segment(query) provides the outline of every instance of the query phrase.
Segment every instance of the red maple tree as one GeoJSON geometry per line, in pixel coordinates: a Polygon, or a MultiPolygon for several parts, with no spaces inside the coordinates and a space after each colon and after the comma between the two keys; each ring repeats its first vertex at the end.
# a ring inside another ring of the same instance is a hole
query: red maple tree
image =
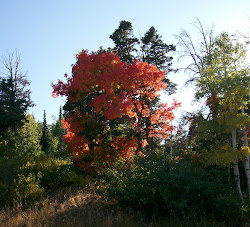
{"type": "Polygon", "coordinates": [[[173,127],[169,124],[174,118],[173,110],[177,109],[181,105],[174,100],[171,106],[164,104],[160,106],[155,105],[152,109],[153,101],[159,98],[160,92],[166,88],[166,84],[163,82],[165,74],[156,67],[147,63],[139,61],[129,64],[121,61],[119,57],[112,53],[97,53],[93,52],[90,54],[85,49],[77,55],[77,60],[75,64],[72,68],[72,77],[65,76],[68,82],[57,81],[59,83],[52,85],[54,98],[59,95],[67,97],[66,107],[68,116],[64,122],[64,127],[67,128],[67,133],[63,138],[68,145],[68,149],[75,157],[77,165],[83,168],[111,163],[117,156],[129,157],[139,152],[141,152],[151,144],[151,138],[156,137],[163,139],[167,138],[173,127]],[[123,126],[123,131],[116,128],[123,126]]]}

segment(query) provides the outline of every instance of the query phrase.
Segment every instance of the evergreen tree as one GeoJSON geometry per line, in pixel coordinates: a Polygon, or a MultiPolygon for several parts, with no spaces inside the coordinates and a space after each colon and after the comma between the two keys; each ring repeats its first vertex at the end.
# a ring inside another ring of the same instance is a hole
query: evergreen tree
{"type": "Polygon", "coordinates": [[[138,50],[134,47],[139,43],[139,40],[138,39],[134,37],[133,32],[132,25],[130,22],[126,21],[122,20],[124,21],[121,21],[119,26],[118,29],[116,29],[110,37],[114,42],[115,43],[114,52],[120,57],[122,61],[129,63],[132,63],[136,57],[132,54],[138,50]]]}
{"type": "Polygon", "coordinates": [[[0,81],[0,126],[1,130],[0,131],[0,135],[4,135],[8,129],[12,129],[13,130],[18,128],[23,123],[21,122],[25,117],[25,113],[27,109],[26,100],[23,98],[18,98],[16,94],[16,92],[14,88],[14,84],[12,79],[11,77],[7,79],[3,78],[0,81]]]}
{"type": "Polygon", "coordinates": [[[42,151],[47,152],[49,152],[51,143],[51,139],[49,133],[49,131],[46,118],[46,113],[44,109],[44,116],[43,121],[42,134],[40,142],[42,149],[42,151]]]}
{"type": "Polygon", "coordinates": [[[52,132],[53,140],[53,145],[56,144],[56,150],[61,153],[63,151],[64,147],[63,136],[65,132],[65,129],[63,127],[63,122],[62,124],[63,117],[61,105],[59,111],[59,115],[58,119],[55,124],[52,125],[51,134],[52,132]]]}
{"type": "Polygon", "coordinates": [[[158,34],[156,29],[152,26],[145,34],[141,39],[142,45],[141,49],[142,53],[142,60],[149,63],[154,65],[161,70],[169,70],[171,65],[172,65],[172,57],[167,57],[169,56],[165,55],[171,51],[175,51],[176,47],[173,45],[167,45],[167,44],[163,42],[162,37],[158,34]]]}
{"type": "MultiPolygon", "coordinates": [[[[166,75],[173,69],[171,69],[173,57],[171,57],[167,56],[168,53],[177,49],[174,45],[167,45],[167,44],[163,42],[162,37],[158,34],[156,29],[152,26],[145,34],[141,39],[141,60],[150,64],[151,64],[155,65],[158,69],[162,70],[166,70],[166,75]]],[[[164,81],[167,86],[166,90],[168,94],[172,94],[176,92],[176,84],[170,81],[166,76],[164,81]]]]}
{"type": "Polygon", "coordinates": [[[123,61],[128,63],[132,63],[136,59],[152,64],[161,70],[166,70],[166,76],[163,81],[167,86],[166,90],[169,95],[173,94],[176,90],[176,84],[172,82],[167,78],[167,74],[172,71],[171,67],[173,58],[168,56],[169,52],[177,50],[174,45],[168,45],[162,41],[162,37],[158,34],[156,29],[153,27],[150,28],[140,40],[134,37],[133,33],[132,24],[127,21],[121,21],[119,26],[110,37],[114,42],[115,46],[113,50],[121,59],[123,61]]]}
{"type": "Polygon", "coordinates": [[[0,126],[1,130],[0,135],[5,135],[8,129],[14,130],[14,134],[17,128],[23,124],[23,120],[25,117],[25,113],[29,107],[34,106],[30,98],[30,90],[25,87],[30,84],[29,83],[26,77],[26,73],[23,73],[20,64],[20,56],[17,51],[15,51],[2,58],[1,62],[3,66],[3,70],[0,76],[0,126]]]}
{"type": "MultiPolygon", "coordinates": [[[[8,179],[17,171],[18,171],[18,167],[22,161],[19,157],[19,150],[15,149],[17,145],[18,131],[25,122],[25,113],[27,109],[26,101],[23,97],[18,97],[14,88],[14,84],[12,78],[10,77],[6,79],[4,78],[0,79],[0,163],[3,164],[6,168],[8,179]]],[[[1,169],[1,174],[5,175],[2,170],[1,169]]]]}

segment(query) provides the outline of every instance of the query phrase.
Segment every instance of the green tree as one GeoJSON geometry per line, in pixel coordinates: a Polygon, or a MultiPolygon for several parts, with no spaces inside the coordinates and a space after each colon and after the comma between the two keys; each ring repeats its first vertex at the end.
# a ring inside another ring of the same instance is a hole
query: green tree
{"type": "Polygon", "coordinates": [[[20,56],[17,51],[10,53],[3,57],[1,61],[4,70],[0,72],[0,117],[0,121],[1,129],[0,135],[4,135],[8,129],[15,130],[22,124],[22,120],[25,116],[25,112],[27,111],[29,107],[34,106],[30,98],[30,90],[26,88],[29,84],[27,77],[27,73],[23,73],[21,66],[20,56]]]}
{"type": "Polygon", "coordinates": [[[48,127],[46,117],[46,113],[44,109],[43,125],[42,130],[42,135],[40,140],[41,148],[42,146],[42,151],[45,151],[43,152],[48,153],[50,151],[51,143],[51,139],[49,129],[48,127]]]}
{"type": "Polygon", "coordinates": [[[172,64],[172,61],[173,57],[170,57],[165,54],[169,53],[171,51],[175,51],[176,49],[177,48],[173,45],[167,45],[167,44],[163,42],[162,37],[158,34],[156,29],[152,26],[145,34],[141,39],[142,46],[141,48],[142,56],[142,60],[149,63],[154,65],[161,70],[164,70],[169,69],[172,64]]]}
{"type": "Polygon", "coordinates": [[[141,60],[150,64],[151,64],[155,65],[158,69],[162,70],[166,70],[166,77],[164,80],[167,86],[166,90],[168,94],[172,94],[176,92],[176,84],[171,81],[167,78],[167,74],[172,71],[172,67],[171,69],[173,57],[168,55],[171,51],[175,51],[176,47],[173,45],[167,45],[167,44],[163,42],[162,38],[163,37],[158,34],[156,29],[152,26],[145,34],[141,39],[141,60]]]}
{"type": "Polygon", "coordinates": [[[9,129],[14,130],[16,130],[21,124],[22,126],[22,120],[24,119],[26,110],[27,110],[26,101],[25,99],[17,97],[12,78],[7,79],[4,78],[0,80],[0,128],[1,126],[0,135],[4,136],[9,129]]]}
{"type": "MultiPolygon", "coordinates": [[[[250,125],[249,117],[241,110],[245,105],[249,105],[250,97],[250,90],[249,83],[250,85],[249,71],[244,62],[245,60],[246,52],[243,45],[232,40],[227,33],[221,33],[216,39],[212,53],[205,58],[206,68],[197,84],[198,90],[196,94],[202,97],[211,95],[211,91],[216,91],[217,105],[216,113],[214,110],[214,118],[218,119],[219,124],[225,125],[225,132],[231,133],[232,139],[232,146],[234,151],[237,152],[237,145],[242,148],[242,144],[237,143],[236,135],[237,131],[239,132],[246,126],[250,125]]],[[[250,184],[249,155],[247,155],[245,163],[247,180],[249,188],[249,196],[250,194],[250,184]]],[[[239,160],[237,158],[233,163],[234,167],[235,177],[237,177],[238,187],[240,187],[239,181],[240,175],[237,166],[239,160]]],[[[213,103],[210,100],[210,107],[213,103]]]]}
{"type": "Polygon", "coordinates": [[[129,63],[132,63],[135,59],[134,52],[137,52],[137,49],[135,47],[139,42],[139,40],[138,39],[134,37],[133,33],[132,24],[129,22],[124,20],[122,21],[121,21],[119,26],[110,36],[110,38],[114,41],[115,45],[114,49],[113,49],[115,53],[116,54],[120,57],[122,61],[129,63]]]}
{"type": "Polygon", "coordinates": [[[62,154],[63,150],[64,152],[65,145],[63,141],[63,136],[65,133],[65,129],[63,127],[63,121],[62,123],[63,118],[62,109],[60,105],[58,120],[56,120],[55,124],[53,124],[51,129],[52,139],[53,146],[55,146],[56,151],[58,151],[61,156],[62,154]]]}
{"type": "MultiPolygon", "coordinates": [[[[245,125],[249,125],[249,118],[239,110],[242,108],[242,102],[246,104],[249,102],[249,71],[244,63],[245,55],[244,47],[240,44],[232,40],[227,33],[222,33],[214,39],[212,29],[206,31],[199,21],[197,27],[203,41],[199,45],[195,45],[190,35],[185,30],[178,36],[179,42],[183,49],[183,55],[188,56],[192,59],[192,63],[185,68],[193,73],[190,81],[196,82],[196,91],[195,96],[197,100],[206,100],[205,104],[208,108],[204,117],[205,120],[201,120],[197,129],[197,144],[200,151],[205,150],[202,154],[204,159],[211,164],[233,164],[234,174],[241,200],[243,200],[240,184],[240,174],[238,166],[239,156],[237,150],[237,146],[241,147],[242,144],[236,144],[236,132],[241,130],[245,125]]],[[[249,180],[249,174],[247,173],[248,182],[249,180]]]]}
{"type": "Polygon", "coordinates": [[[18,134],[15,145],[18,154],[25,154],[30,157],[33,156],[33,157],[39,155],[41,151],[40,139],[40,135],[38,123],[35,122],[35,120],[34,116],[30,114],[26,114],[23,126],[18,130],[18,134]]]}

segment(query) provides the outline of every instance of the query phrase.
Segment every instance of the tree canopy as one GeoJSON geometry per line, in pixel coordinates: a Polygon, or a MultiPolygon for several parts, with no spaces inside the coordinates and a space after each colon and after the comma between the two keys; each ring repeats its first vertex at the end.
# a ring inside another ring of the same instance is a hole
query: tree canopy
{"type": "Polygon", "coordinates": [[[94,53],[88,54],[85,50],[77,55],[77,62],[72,68],[72,77],[67,77],[67,83],[59,82],[53,86],[54,90],[54,95],[64,95],[68,98],[65,107],[67,118],[64,123],[68,131],[65,140],[70,151],[75,154],[77,158],[87,157],[90,163],[94,164],[101,159],[113,158],[118,155],[126,157],[142,151],[149,144],[149,138],[156,137],[166,139],[173,128],[170,124],[174,117],[173,112],[180,104],[174,101],[172,105],[162,104],[153,108],[149,108],[148,104],[157,99],[161,91],[167,87],[163,81],[165,74],[156,67],[137,60],[133,64],[128,64],[122,61],[119,57],[112,53],[103,52],[102,54],[94,53]]]}

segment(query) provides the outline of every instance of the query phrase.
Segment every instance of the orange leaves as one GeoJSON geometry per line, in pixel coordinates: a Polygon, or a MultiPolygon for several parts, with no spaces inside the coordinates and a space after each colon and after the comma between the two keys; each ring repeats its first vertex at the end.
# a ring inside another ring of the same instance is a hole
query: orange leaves
{"type": "Polygon", "coordinates": [[[114,137],[112,142],[111,145],[113,147],[117,150],[118,150],[121,156],[125,158],[130,157],[131,157],[136,153],[137,149],[137,139],[134,137],[130,139],[129,139],[126,137],[114,137]]]}
{"type": "Polygon", "coordinates": [[[173,130],[173,127],[169,124],[174,118],[173,110],[175,110],[182,105],[175,100],[174,101],[172,104],[172,106],[168,107],[167,104],[162,104],[160,108],[156,110],[154,114],[152,114],[150,120],[151,120],[151,124],[154,126],[150,132],[150,137],[158,137],[162,139],[166,139],[171,131],[173,130]],[[161,125],[161,128],[157,127],[157,125],[161,125]]]}
{"type": "Polygon", "coordinates": [[[67,133],[68,134],[64,135],[64,140],[68,145],[68,150],[72,153],[73,153],[77,156],[78,156],[82,153],[84,153],[89,150],[88,142],[83,136],[79,136],[79,133],[82,129],[78,122],[74,121],[73,118],[67,118],[67,119],[63,121],[63,127],[67,129],[67,133]]]}
{"type": "Polygon", "coordinates": [[[161,72],[158,68],[145,62],[137,61],[131,64],[126,63],[121,61],[119,57],[111,53],[104,52],[99,54],[93,52],[89,55],[87,51],[82,51],[76,56],[77,60],[72,69],[72,77],[65,76],[68,82],[57,81],[59,82],[53,86],[53,96],[63,95],[67,97],[70,116],[64,122],[64,127],[67,128],[67,133],[64,138],[70,152],[74,155],[79,166],[95,165],[98,163],[110,163],[116,156],[130,157],[144,149],[149,145],[149,137],[158,137],[165,139],[172,128],[168,123],[174,119],[173,112],[180,104],[175,101],[169,108],[165,103],[159,108],[151,108],[153,102],[159,95],[162,90],[166,88],[166,84],[163,81],[165,77],[165,72],[161,72]],[[120,119],[126,119],[126,128],[131,127],[129,137],[123,132],[119,135],[111,130],[116,130],[113,122],[125,122],[120,119]]]}
{"type": "Polygon", "coordinates": [[[141,102],[143,97],[146,100],[151,101],[158,97],[160,92],[161,91],[166,88],[166,84],[163,81],[163,80],[165,76],[164,72],[159,71],[158,68],[145,62],[137,61],[132,64],[128,65],[127,70],[129,75],[128,79],[125,78],[124,84],[128,85],[127,86],[128,95],[140,101],[141,102]]]}
{"type": "Polygon", "coordinates": [[[141,147],[144,148],[148,145],[148,143],[146,139],[143,139],[141,143],[141,147]]]}

